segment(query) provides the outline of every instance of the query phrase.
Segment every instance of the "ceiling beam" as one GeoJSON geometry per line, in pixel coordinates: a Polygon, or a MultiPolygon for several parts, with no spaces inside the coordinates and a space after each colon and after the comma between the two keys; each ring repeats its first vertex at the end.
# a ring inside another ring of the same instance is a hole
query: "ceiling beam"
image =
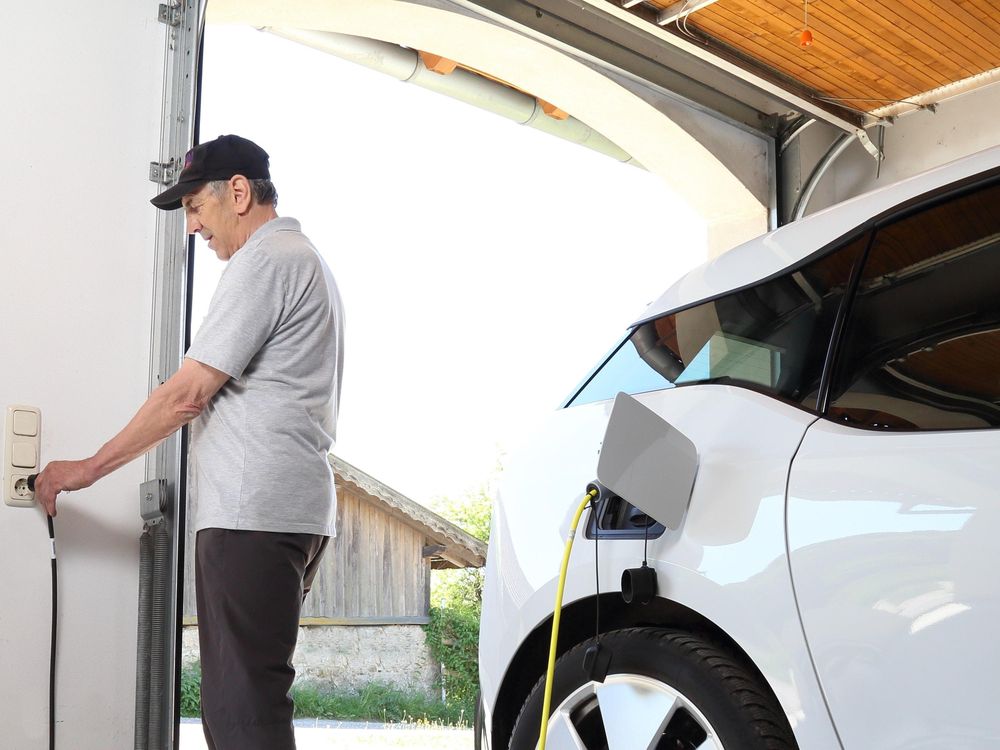
{"type": "Polygon", "coordinates": [[[445,9],[466,8],[486,13],[520,27],[547,41],[557,43],[585,61],[593,60],[605,66],[609,65],[668,94],[674,99],[749,131],[770,137],[774,135],[773,121],[768,116],[782,104],[775,98],[754,94],[746,84],[723,74],[705,62],[685,56],[685,66],[674,66],[680,54],[631,24],[600,13],[584,3],[567,0],[478,0],[410,0],[417,3],[445,9]]]}
{"type": "Polygon", "coordinates": [[[675,98],[736,125],[770,136],[776,134],[768,115],[795,112],[808,114],[848,132],[873,123],[873,118],[833,103],[816,99],[815,91],[746,59],[738,59],[728,50],[710,50],[656,24],[658,10],[643,3],[625,9],[615,0],[408,0],[438,8],[457,7],[475,9],[551,40],[578,53],[583,58],[597,60],[673,94],[675,98]]]}

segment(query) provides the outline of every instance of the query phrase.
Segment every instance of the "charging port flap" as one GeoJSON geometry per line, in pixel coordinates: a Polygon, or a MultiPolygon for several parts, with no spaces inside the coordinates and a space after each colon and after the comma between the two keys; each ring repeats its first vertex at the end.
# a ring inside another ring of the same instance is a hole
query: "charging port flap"
{"type": "Polygon", "coordinates": [[[597,477],[599,482],[645,514],[672,530],[680,527],[689,504],[698,468],[698,454],[694,443],[660,416],[626,393],[619,393],[614,402],[598,460],[597,477]]]}

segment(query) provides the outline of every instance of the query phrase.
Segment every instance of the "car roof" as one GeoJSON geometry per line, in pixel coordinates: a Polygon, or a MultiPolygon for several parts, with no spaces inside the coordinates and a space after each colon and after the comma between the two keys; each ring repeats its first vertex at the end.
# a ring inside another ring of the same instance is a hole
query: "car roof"
{"type": "Polygon", "coordinates": [[[649,306],[633,327],[665,314],[683,309],[765,280],[795,265],[872,220],[898,206],[935,190],[1000,166],[1000,147],[993,147],[882,188],[871,191],[820,211],[744,243],[697,267],[679,279],[649,306]]]}

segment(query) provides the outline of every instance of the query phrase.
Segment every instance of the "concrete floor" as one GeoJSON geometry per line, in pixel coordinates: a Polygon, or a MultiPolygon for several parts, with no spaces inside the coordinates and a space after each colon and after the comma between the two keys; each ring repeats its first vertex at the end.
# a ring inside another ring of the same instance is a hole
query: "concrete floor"
{"type": "MultiPolygon", "coordinates": [[[[367,750],[473,750],[473,732],[468,729],[459,729],[412,726],[329,722],[311,722],[307,721],[296,721],[296,738],[297,750],[327,750],[347,748],[363,748],[367,750]]],[[[207,750],[200,723],[184,720],[180,727],[180,750],[207,750]]]]}

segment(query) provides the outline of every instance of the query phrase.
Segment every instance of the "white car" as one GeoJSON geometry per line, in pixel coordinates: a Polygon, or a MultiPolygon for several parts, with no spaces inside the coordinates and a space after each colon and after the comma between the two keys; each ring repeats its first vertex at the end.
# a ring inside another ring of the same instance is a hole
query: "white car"
{"type": "Polygon", "coordinates": [[[613,398],[621,391],[634,397],[694,443],[699,463],[686,514],[678,530],[667,529],[610,492],[580,524],[568,572],[547,741],[549,750],[719,749],[984,750],[1000,747],[1000,424],[1000,147],[842,203],[738,247],[686,275],[664,294],[507,469],[495,506],[483,607],[480,664],[485,738],[492,749],[536,747],[558,569],[571,517],[594,475],[613,398]],[[658,576],[656,596],[647,604],[623,601],[620,577],[646,559],[658,576]]]}

